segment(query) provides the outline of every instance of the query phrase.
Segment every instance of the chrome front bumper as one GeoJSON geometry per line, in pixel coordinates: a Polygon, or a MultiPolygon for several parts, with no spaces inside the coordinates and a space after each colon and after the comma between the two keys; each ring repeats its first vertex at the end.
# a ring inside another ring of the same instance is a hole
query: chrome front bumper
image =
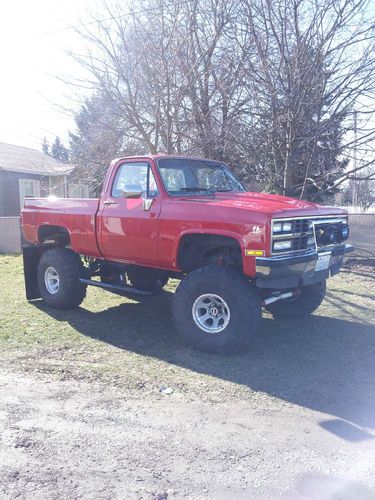
{"type": "Polygon", "coordinates": [[[335,247],[322,249],[315,253],[315,251],[297,255],[290,256],[268,257],[256,257],[256,285],[261,288],[293,288],[321,281],[338,273],[341,267],[344,255],[354,250],[354,246],[347,244],[343,244],[335,247]]]}

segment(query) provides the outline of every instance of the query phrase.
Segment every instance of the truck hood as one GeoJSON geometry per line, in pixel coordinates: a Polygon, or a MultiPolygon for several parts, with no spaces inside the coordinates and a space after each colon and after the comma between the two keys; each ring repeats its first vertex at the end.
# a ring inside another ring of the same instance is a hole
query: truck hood
{"type": "MultiPolygon", "coordinates": [[[[214,198],[200,195],[199,199],[219,205],[222,207],[230,207],[246,209],[262,213],[271,217],[291,217],[321,215],[346,215],[347,211],[340,208],[320,205],[315,203],[284,196],[271,194],[254,192],[228,193],[220,193],[216,193],[214,198]]],[[[198,201],[198,197],[194,197],[194,201],[198,201]]]]}

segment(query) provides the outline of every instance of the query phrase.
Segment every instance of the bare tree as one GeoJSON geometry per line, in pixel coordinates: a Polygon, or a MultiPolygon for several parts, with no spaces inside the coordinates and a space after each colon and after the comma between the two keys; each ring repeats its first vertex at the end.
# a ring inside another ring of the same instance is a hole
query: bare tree
{"type": "Polygon", "coordinates": [[[88,50],[86,55],[73,55],[88,71],[96,85],[97,91],[105,99],[113,102],[118,114],[122,115],[124,150],[128,141],[136,141],[140,146],[140,153],[144,149],[153,153],[158,151],[201,154],[220,159],[230,159],[232,142],[229,130],[244,110],[248,99],[243,85],[245,52],[234,35],[238,9],[234,1],[220,0],[180,2],[159,0],[138,3],[125,19],[118,11],[118,7],[106,5],[106,18],[78,29],[87,42],[88,50]]]}
{"type": "Polygon", "coordinates": [[[375,132],[367,105],[374,96],[375,78],[374,24],[366,19],[368,0],[208,0],[144,0],[135,2],[126,13],[116,4],[103,3],[105,11],[104,19],[94,16],[91,23],[81,26],[78,30],[87,43],[87,54],[74,56],[88,72],[97,95],[114,110],[113,120],[104,120],[109,130],[116,130],[115,150],[126,151],[135,147],[140,152],[157,152],[198,154],[229,162],[246,181],[256,180],[268,190],[301,197],[321,199],[338,189],[349,177],[358,176],[363,169],[374,161],[372,151],[375,132]],[[354,108],[359,115],[358,120],[364,127],[358,127],[355,143],[358,157],[355,165],[351,162],[353,117],[354,108]]]}
{"type": "Polygon", "coordinates": [[[361,173],[361,180],[350,180],[342,194],[343,202],[347,205],[353,205],[360,208],[361,212],[367,212],[375,203],[375,189],[374,168],[366,168],[361,173]],[[353,198],[355,198],[355,204],[353,204],[353,198]]]}
{"type": "MultiPolygon", "coordinates": [[[[316,1],[304,0],[256,0],[244,0],[245,29],[249,29],[252,34],[256,51],[255,57],[251,55],[250,87],[255,98],[255,111],[252,123],[255,131],[256,155],[252,155],[253,163],[258,165],[262,174],[269,176],[271,188],[281,193],[304,197],[319,196],[336,188],[353,172],[347,168],[351,149],[348,132],[352,126],[351,114],[354,107],[361,108],[374,96],[375,84],[373,40],[374,36],[374,24],[365,19],[367,1],[335,0],[316,1]]],[[[373,130],[362,134],[359,140],[360,144],[369,144],[375,137],[373,130]]],[[[365,165],[363,160],[356,168],[360,171],[365,165]]]]}

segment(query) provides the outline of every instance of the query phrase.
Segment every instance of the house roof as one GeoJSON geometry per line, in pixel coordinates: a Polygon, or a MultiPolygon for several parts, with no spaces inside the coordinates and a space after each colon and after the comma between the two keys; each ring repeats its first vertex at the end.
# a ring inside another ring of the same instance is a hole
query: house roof
{"type": "Polygon", "coordinates": [[[54,176],[61,175],[65,175],[69,173],[73,170],[73,166],[65,164],[42,152],[34,149],[8,144],[0,142],[0,170],[19,172],[32,174],[54,176]]]}

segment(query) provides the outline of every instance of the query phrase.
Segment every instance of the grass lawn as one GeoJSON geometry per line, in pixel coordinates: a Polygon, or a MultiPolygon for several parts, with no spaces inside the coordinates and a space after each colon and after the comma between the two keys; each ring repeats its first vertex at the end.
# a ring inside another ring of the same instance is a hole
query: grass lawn
{"type": "MultiPolygon", "coordinates": [[[[0,255],[0,362],[5,369],[49,374],[53,377],[96,380],[121,386],[134,397],[143,397],[146,393],[158,397],[160,386],[170,386],[182,396],[192,399],[196,397],[214,402],[232,398],[237,399],[256,398],[259,392],[265,392],[282,400],[314,407],[313,399],[307,395],[319,387],[336,394],[351,387],[350,393],[355,397],[358,384],[374,384],[375,334],[374,295],[374,267],[354,267],[329,280],[329,287],[326,300],[316,313],[308,319],[277,321],[265,313],[260,333],[249,352],[226,357],[204,354],[190,350],[179,339],[171,322],[170,305],[172,294],[177,282],[171,281],[166,292],[156,297],[141,298],[141,302],[123,298],[89,286],[87,297],[81,307],[72,311],[56,311],[45,306],[42,301],[27,302],[24,295],[22,261],[18,256],[0,255]]],[[[330,405],[328,399],[323,410],[329,411],[330,405]]]]}

